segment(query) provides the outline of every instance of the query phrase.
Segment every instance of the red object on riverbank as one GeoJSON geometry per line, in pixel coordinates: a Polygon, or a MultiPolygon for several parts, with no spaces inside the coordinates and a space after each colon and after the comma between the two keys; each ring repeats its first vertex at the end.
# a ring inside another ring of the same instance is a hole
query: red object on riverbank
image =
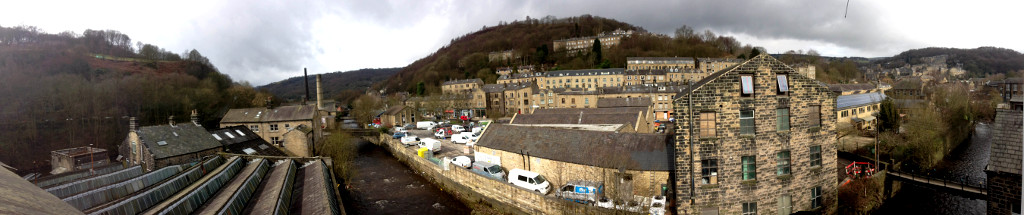
{"type": "Polygon", "coordinates": [[[869,162],[857,162],[855,161],[845,167],[846,169],[846,173],[849,177],[854,179],[862,177],[869,178],[875,173],[875,168],[873,164],[869,162]]]}

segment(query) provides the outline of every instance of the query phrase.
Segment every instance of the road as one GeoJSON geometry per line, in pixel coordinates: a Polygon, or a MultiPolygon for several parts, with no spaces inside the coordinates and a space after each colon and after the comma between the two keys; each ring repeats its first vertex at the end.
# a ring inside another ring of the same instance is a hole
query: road
{"type": "MultiPolygon", "coordinates": [[[[464,155],[473,158],[472,150],[470,150],[468,154],[464,152],[465,148],[465,144],[460,144],[454,143],[449,139],[438,139],[433,136],[433,132],[426,130],[421,130],[413,129],[408,131],[409,134],[414,135],[422,139],[425,138],[429,138],[436,139],[441,141],[441,151],[434,155],[439,158],[446,157],[454,157],[464,155]]],[[[406,148],[414,148],[410,146],[406,148]]]]}

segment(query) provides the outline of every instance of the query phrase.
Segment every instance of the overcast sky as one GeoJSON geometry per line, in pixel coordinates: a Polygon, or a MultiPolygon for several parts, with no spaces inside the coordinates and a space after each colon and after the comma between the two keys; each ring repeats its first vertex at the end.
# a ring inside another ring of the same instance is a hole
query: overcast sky
{"type": "Polygon", "coordinates": [[[86,29],[114,29],[129,35],[133,40],[153,44],[177,53],[194,48],[206,56],[222,71],[237,81],[247,81],[258,86],[301,74],[303,67],[308,67],[311,74],[367,68],[402,67],[435,51],[453,38],[502,21],[508,22],[551,15],[559,18],[587,14],[615,19],[636,25],[655,33],[671,34],[678,26],[687,25],[699,31],[709,29],[720,35],[732,35],[745,44],[766,47],[772,54],[792,50],[814,49],[827,56],[851,56],[870,57],[891,56],[908,49],[937,46],[942,47],[973,48],[981,46],[997,46],[1024,52],[1020,10],[1024,8],[1024,1],[959,0],[955,1],[931,0],[850,0],[847,12],[847,0],[731,0],[675,1],[633,0],[622,1],[594,0],[582,1],[524,0],[508,1],[431,1],[409,0],[324,1],[318,0],[260,1],[239,0],[92,1],[2,0],[0,4],[0,26],[30,25],[39,27],[50,34],[69,30],[81,33],[86,29]]]}

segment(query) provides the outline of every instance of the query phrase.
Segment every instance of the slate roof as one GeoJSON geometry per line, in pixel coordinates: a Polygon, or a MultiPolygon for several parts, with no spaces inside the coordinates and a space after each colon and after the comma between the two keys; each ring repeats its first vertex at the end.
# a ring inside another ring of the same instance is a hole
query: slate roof
{"type": "Polygon", "coordinates": [[[631,127],[635,126],[637,121],[643,116],[642,114],[648,110],[646,107],[620,107],[616,108],[577,108],[539,109],[535,110],[533,114],[520,114],[515,117],[511,124],[627,124],[631,127]]]}
{"type": "Polygon", "coordinates": [[[483,91],[487,93],[493,93],[502,92],[505,90],[505,86],[502,84],[487,84],[482,87],[483,91]]]}
{"type": "Polygon", "coordinates": [[[48,192],[38,187],[26,180],[5,168],[0,168],[0,193],[4,194],[0,196],[0,214],[83,214],[82,212],[48,192]]]}
{"type": "Polygon", "coordinates": [[[227,153],[242,154],[247,154],[244,149],[250,149],[255,151],[254,155],[277,156],[284,156],[288,155],[278,148],[269,143],[246,127],[241,125],[218,129],[210,132],[211,136],[215,136],[215,139],[219,137],[219,141],[227,153]],[[232,135],[224,134],[228,133],[232,135]]]}
{"type": "Polygon", "coordinates": [[[624,72],[624,74],[629,75],[664,75],[669,71],[662,69],[645,69],[641,70],[629,70],[624,72]]]}
{"type": "Polygon", "coordinates": [[[998,172],[1010,173],[1020,175],[1022,166],[1022,140],[1022,116],[1021,110],[1003,109],[997,109],[997,115],[995,119],[995,123],[991,126],[992,130],[992,139],[990,159],[988,170],[998,172]]]}
{"type": "Polygon", "coordinates": [[[858,107],[866,105],[874,104],[879,103],[887,97],[880,92],[874,92],[872,93],[867,93],[848,95],[842,95],[837,97],[836,101],[837,109],[841,110],[850,107],[858,107]]]}
{"type": "Polygon", "coordinates": [[[836,92],[855,91],[859,91],[872,90],[876,88],[875,85],[871,84],[829,84],[828,86],[831,91],[836,92]]]}
{"type": "Polygon", "coordinates": [[[898,82],[894,85],[892,89],[902,89],[917,90],[921,90],[922,86],[921,81],[920,79],[905,79],[907,80],[902,80],[898,82]]]}
{"type": "Polygon", "coordinates": [[[208,132],[203,128],[190,123],[179,123],[174,126],[169,125],[147,126],[140,127],[137,133],[141,141],[152,154],[154,159],[158,159],[194,153],[210,149],[221,147],[221,143],[217,140],[208,132]],[[162,141],[167,144],[161,144],[162,141]]]}
{"type": "Polygon", "coordinates": [[[575,76],[594,75],[604,75],[619,74],[623,74],[624,70],[623,68],[611,68],[607,69],[595,69],[573,70],[568,70],[548,71],[545,75],[548,77],[575,76]]]}
{"type": "Polygon", "coordinates": [[[230,109],[224,116],[220,122],[223,123],[242,123],[265,122],[293,121],[308,120],[312,120],[316,112],[316,108],[315,105],[292,105],[288,106],[275,107],[272,109],[268,109],[264,107],[256,108],[230,109]]]}
{"type": "MultiPolygon", "coordinates": [[[[675,96],[677,100],[684,99],[687,94],[694,91],[726,74],[733,72],[755,72],[759,70],[759,67],[768,67],[773,71],[779,73],[788,73],[792,75],[799,75],[796,71],[789,66],[767,54],[762,54],[750,59],[710,74],[706,77],[694,83],[690,89],[683,90],[675,96]]],[[[811,79],[812,83],[816,83],[821,86],[827,88],[827,85],[817,80],[811,79]]],[[[720,61],[737,62],[740,60],[734,59],[728,59],[720,61]]],[[[704,60],[715,60],[713,59],[698,59],[699,61],[704,60]]]]}
{"type": "Polygon", "coordinates": [[[619,107],[646,107],[652,105],[651,98],[649,97],[644,97],[640,98],[602,98],[598,99],[597,108],[619,107]]]}
{"type": "Polygon", "coordinates": [[[403,105],[396,105],[386,110],[383,114],[386,115],[395,115],[399,113],[401,111],[407,107],[403,105]]]}
{"type": "Polygon", "coordinates": [[[484,134],[476,146],[517,153],[521,151],[535,157],[571,163],[615,169],[622,168],[632,170],[659,171],[670,171],[670,164],[667,134],[659,134],[621,133],[602,131],[594,131],[494,124],[484,134]]]}
{"type": "Polygon", "coordinates": [[[457,80],[447,81],[442,84],[443,85],[459,84],[468,83],[477,83],[482,85],[483,83],[484,82],[480,79],[478,78],[476,79],[467,79],[457,80]]]}

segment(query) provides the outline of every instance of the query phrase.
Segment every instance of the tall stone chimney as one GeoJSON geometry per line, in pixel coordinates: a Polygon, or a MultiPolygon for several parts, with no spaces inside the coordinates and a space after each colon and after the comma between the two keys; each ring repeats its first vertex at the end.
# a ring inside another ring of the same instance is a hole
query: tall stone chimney
{"type": "Polygon", "coordinates": [[[173,115],[168,117],[169,125],[173,127],[176,126],[174,119],[174,116],[173,115]]]}
{"type": "Polygon", "coordinates": [[[316,77],[316,103],[316,110],[323,110],[322,97],[321,78],[321,74],[317,74],[316,77]]]}
{"type": "Polygon", "coordinates": [[[137,126],[136,119],[135,117],[131,117],[129,118],[130,122],[129,127],[130,131],[137,131],[137,126]]]}
{"type": "Polygon", "coordinates": [[[304,106],[309,99],[310,97],[310,95],[308,87],[308,72],[306,68],[304,68],[304,79],[305,83],[304,86],[305,92],[303,100],[303,104],[304,106]]]}
{"type": "Polygon", "coordinates": [[[191,115],[191,121],[194,125],[202,127],[200,126],[202,126],[199,122],[199,118],[197,110],[193,109],[191,115]]]}

